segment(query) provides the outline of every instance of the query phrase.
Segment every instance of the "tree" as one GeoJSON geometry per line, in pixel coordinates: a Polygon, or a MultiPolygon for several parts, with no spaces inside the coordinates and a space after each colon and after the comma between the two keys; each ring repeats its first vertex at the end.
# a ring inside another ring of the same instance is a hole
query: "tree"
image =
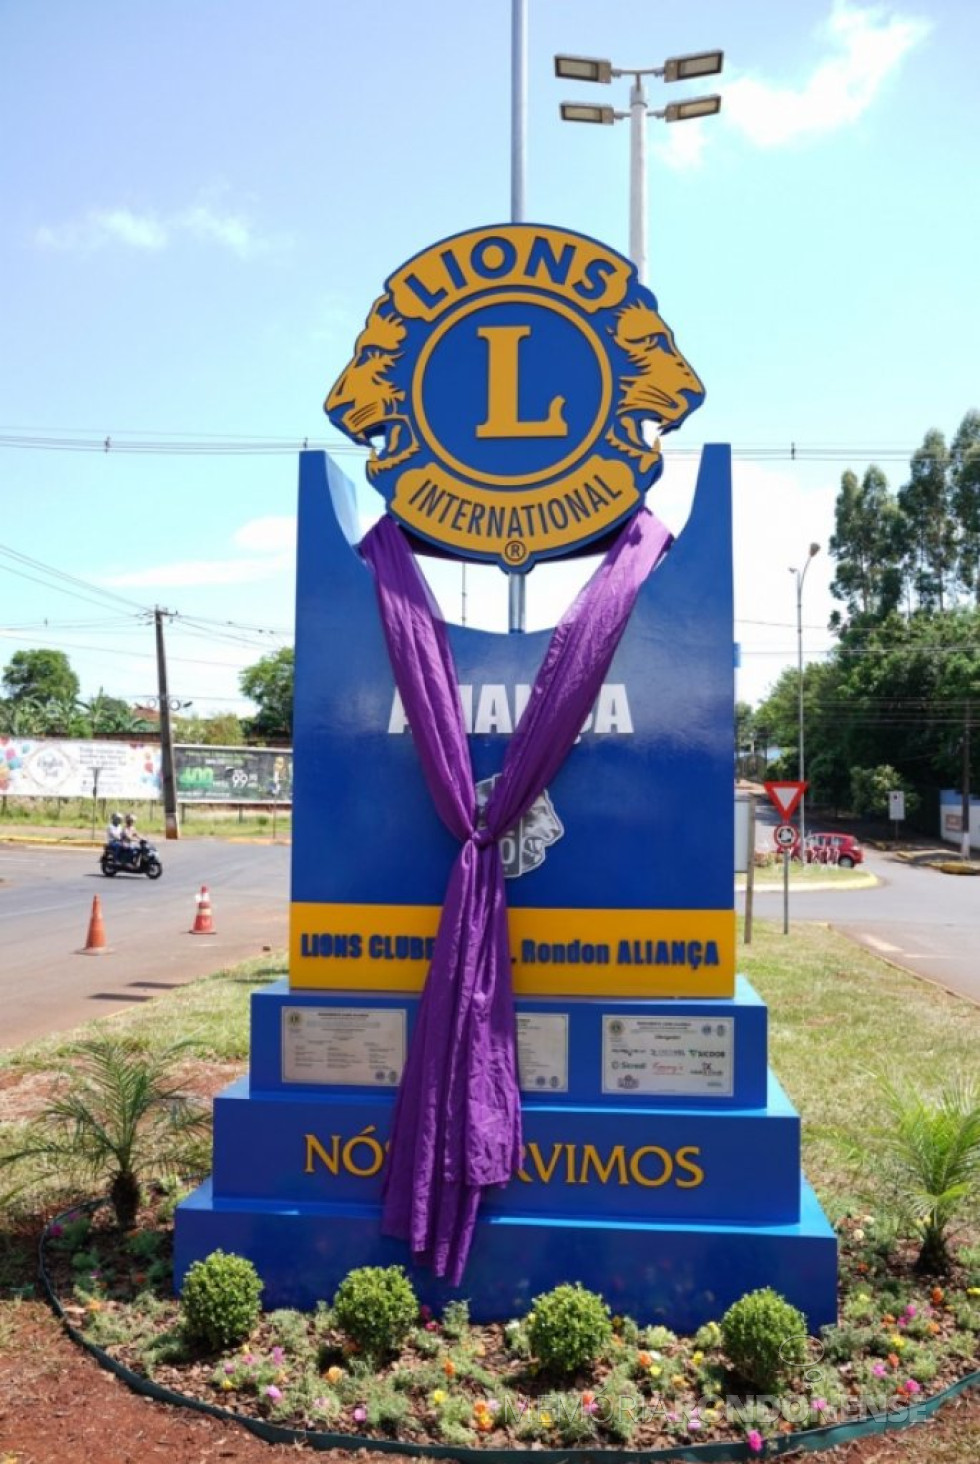
{"type": "Polygon", "coordinates": [[[227,712],[204,718],[199,716],[175,717],[173,724],[174,740],[183,744],[234,747],[245,745],[244,731],[241,720],[233,713],[227,712]]]}
{"type": "Polygon", "coordinates": [[[980,606],[980,412],[971,409],[964,417],[953,440],[950,452],[950,468],[952,504],[959,528],[958,578],[963,589],[972,596],[976,605],[980,606]]]}
{"type": "Polygon", "coordinates": [[[919,608],[942,611],[947,607],[954,584],[957,559],[957,524],[953,509],[950,480],[950,457],[943,434],[934,428],[925,434],[922,446],[912,455],[910,480],[898,493],[898,504],[901,511],[901,544],[907,575],[919,608]]]}
{"type": "Polygon", "coordinates": [[[32,702],[41,705],[53,701],[77,701],[80,690],[79,680],[64,652],[47,649],[16,651],[3,671],[2,685],[7,697],[14,703],[32,702]]]}
{"type": "Polygon", "coordinates": [[[829,552],[836,560],[836,569],[831,591],[836,598],[844,601],[849,615],[879,618],[896,608],[901,597],[902,577],[897,561],[899,510],[884,473],[872,464],[860,482],[850,469],[843,474],[835,508],[835,532],[829,542],[829,552]]]}
{"type": "Polygon", "coordinates": [[[259,707],[258,713],[250,722],[250,731],[261,737],[290,739],[292,734],[294,668],[294,650],[287,647],[265,657],[240,673],[239,681],[242,692],[259,707]]]}
{"type": "Polygon", "coordinates": [[[101,686],[96,696],[79,705],[87,724],[84,735],[97,737],[112,733],[129,733],[135,730],[136,720],[129,705],[125,700],[107,695],[101,686]]]}

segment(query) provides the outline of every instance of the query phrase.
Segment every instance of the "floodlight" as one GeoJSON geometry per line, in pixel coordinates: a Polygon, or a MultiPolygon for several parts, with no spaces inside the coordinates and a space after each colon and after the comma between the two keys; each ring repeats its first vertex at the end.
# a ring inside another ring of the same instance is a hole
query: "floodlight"
{"type": "Polygon", "coordinates": [[[611,106],[603,106],[566,102],[560,104],[560,113],[563,120],[573,122],[580,122],[610,125],[615,121],[614,110],[611,106]]]}
{"type": "Polygon", "coordinates": [[[664,63],[663,78],[665,82],[670,82],[717,74],[722,71],[724,51],[717,50],[670,58],[664,63]]]}
{"type": "Polygon", "coordinates": [[[591,82],[610,83],[612,75],[612,67],[608,60],[561,55],[554,58],[555,75],[560,78],[591,82]]]}
{"type": "Polygon", "coordinates": [[[715,94],[688,99],[668,105],[663,113],[664,120],[669,123],[684,120],[691,120],[702,117],[716,114],[720,111],[721,103],[721,95],[715,94]]]}

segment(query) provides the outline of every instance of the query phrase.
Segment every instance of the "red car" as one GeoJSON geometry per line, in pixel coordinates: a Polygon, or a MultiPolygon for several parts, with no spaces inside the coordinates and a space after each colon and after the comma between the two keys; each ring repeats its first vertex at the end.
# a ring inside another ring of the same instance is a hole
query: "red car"
{"type": "Polygon", "coordinates": [[[864,849],[853,835],[830,833],[815,833],[806,835],[806,858],[808,863],[819,863],[834,864],[842,868],[852,868],[864,861],[864,849]]]}

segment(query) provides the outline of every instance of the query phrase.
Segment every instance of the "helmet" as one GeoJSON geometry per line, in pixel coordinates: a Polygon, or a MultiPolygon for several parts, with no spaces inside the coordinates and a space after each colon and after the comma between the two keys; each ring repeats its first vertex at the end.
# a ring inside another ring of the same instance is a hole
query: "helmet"
{"type": "Polygon", "coordinates": [[[122,816],[118,811],[111,814],[110,822],[114,823],[118,823],[122,822],[122,816]]]}

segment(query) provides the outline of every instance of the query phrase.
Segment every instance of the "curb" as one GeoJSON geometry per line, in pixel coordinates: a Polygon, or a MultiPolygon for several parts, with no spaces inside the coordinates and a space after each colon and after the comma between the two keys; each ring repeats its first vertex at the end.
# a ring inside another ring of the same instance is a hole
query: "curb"
{"type": "Polygon", "coordinates": [[[341,1450],[399,1454],[419,1459],[433,1458],[458,1461],[462,1464],[529,1464],[530,1459],[545,1464],[601,1464],[613,1459],[618,1464],[700,1464],[735,1464],[741,1461],[774,1458],[793,1452],[822,1452],[862,1438],[897,1432],[929,1420],[942,1406],[969,1389],[980,1386],[980,1369],[920,1403],[908,1404],[860,1422],[828,1425],[765,1439],[762,1451],[752,1451],[746,1442],[737,1440],[644,1450],[618,1449],[611,1447],[585,1449],[485,1448],[414,1442],[291,1428],[246,1415],[164,1388],[126,1367],[88,1339],[68,1320],[50,1282],[44,1263],[44,1249],[50,1228],[68,1214],[94,1210],[107,1203],[100,1199],[73,1206],[71,1210],[47,1222],[38,1242],[38,1272],[46,1298],[71,1340],[88,1352],[100,1365],[139,1395],[239,1425],[268,1443],[302,1444],[318,1452],[341,1450]]]}

